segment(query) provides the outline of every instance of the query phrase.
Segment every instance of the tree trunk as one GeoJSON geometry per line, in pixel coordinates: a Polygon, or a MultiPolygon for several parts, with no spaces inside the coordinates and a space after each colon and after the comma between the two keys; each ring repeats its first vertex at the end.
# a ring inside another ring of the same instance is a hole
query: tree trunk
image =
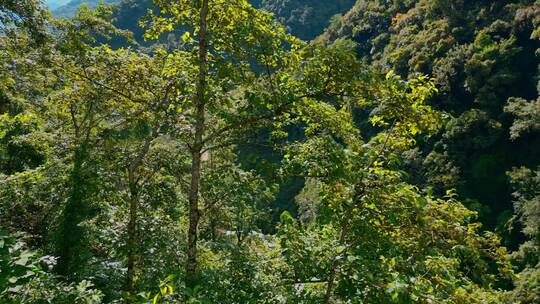
{"type": "Polygon", "coordinates": [[[133,173],[129,171],[129,189],[130,193],[129,202],[129,221],[127,229],[128,238],[127,243],[127,270],[125,290],[129,293],[133,292],[134,288],[134,282],[135,264],[137,248],[137,237],[136,235],[137,231],[136,227],[138,220],[137,216],[138,210],[138,191],[136,183],[134,180],[133,173]]]}
{"type": "Polygon", "coordinates": [[[88,146],[84,143],[74,151],[73,161],[74,165],[70,175],[70,185],[71,191],[62,215],[62,221],[58,233],[56,245],[56,253],[59,258],[56,269],[59,274],[68,277],[68,279],[74,279],[81,264],[88,254],[86,245],[86,238],[84,229],[79,224],[88,218],[89,208],[86,202],[86,197],[88,185],[88,177],[85,171],[87,170],[84,164],[88,156],[88,146]]]}
{"type": "Polygon", "coordinates": [[[208,0],[203,0],[200,12],[199,37],[199,72],[196,96],[194,102],[195,107],[194,140],[191,150],[192,158],[190,187],[188,200],[189,206],[189,218],[188,241],[186,272],[186,285],[193,288],[197,282],[197,272],[198,266],[197,255],[198,227],[200,216],[198,200],[201,175],[201,159],[203,147],[203,139],[205,128],[206,83],[207,71],[207,28],[208,0]]]}
{"type": "Polygon", "coordinates": [[[134,279],[136,268],[137,247],[138,239],[137,230],[139,201],[139,177],[137,172],[143,163],[144,159],[148,153],[153,139],[160,133],[157,131],[147,138],[144,144],[135,159],[131,161],[128,170],[129,200],[129,221],[127,229],[128,240],[127,241],[127,247],[128,251],[127,256],[127,273],[126,277],[125,290],[129,293],[134,292],[134,279]]]}

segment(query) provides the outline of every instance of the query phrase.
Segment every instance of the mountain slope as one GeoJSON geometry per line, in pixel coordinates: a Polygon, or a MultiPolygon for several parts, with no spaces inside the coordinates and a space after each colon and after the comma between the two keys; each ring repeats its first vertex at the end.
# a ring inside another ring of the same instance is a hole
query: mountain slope
{"type": "Polygon", "coordinates": [[[356,1],[354,0],[338,0],[332,1],[310,0],[252,0],[252,4],[263,9],[274,13],[279,20],[284,24],[291,33],[300,38],[306,40],[310,40],[321,33],[328,25],[332,17],[337,14],[342,14],[349,10],[356,1]]]}
{"type": "Polygon", "coordinates": [[[540,133],[530,132],[519,138],[510,138],[513,118],[509,101],[524,101],[537,99],[538,61],[536,53],[540,46],[537,36],[540,5],[534,1],[450,1],[428,0],[405,1],[359,0],[349,12],[335,22],[316,40],[325,43],[344,37],[358,42],[358,54],[374,67],[385,73],[392,69],[404,77],[421,73],[436,77],[441,92],[433,102],[438,108],[448,111],[453,116],[445,130],[424,147],[423,151],[410,151],[410,159],[403,160],[408,163],[411,178],[440,192],[449,187],[456,187],[462,197],[469,199],[469,206],[479,210],[485,222],[491,226],[503,224],[512,211],[511,194],[505,173],[515,166],[534,166],[540,163],[540,156],[537,152],[540,147],[540,133]]]}
{"type": "MultiPolygon", "coordinates": [[[[327,27],[332,16],[338,14],[342,14],[352,7],[356,0],[338,0],[334,1],[314,0],[251,0],[250,2],[256,7],[272,12],[286,27],[289,32],[298,37],[305,40],[310,40],[317,36],[327,27]]],[[[137,24],[139,19],[146,14],[146,9],[151,7],[152,0],[108,0],[107,3],[119,3],[117,18],[119,26],[136,32],[140,32],[137,24]]],[[[71,0],[71,2],[54,10],[55,15],[61,17],[65,17],[73,15],[78,7],[83,3],[87,3],[90,7],[95,7],[100,0],[71,0]]]]}
{"type": "MultiPolygon", "coordinates": [[[[97,6],[102,0],[72,0],[67,3],[56,8],[51,7],[53,14],[57,17],[69,17],[74,15],[77,10],[82,4],[86,4],[90,7],[93,8],[97,6]]],[[[116,3],[120,0],[106,0],[104,2],[107,4],[111,4],[116,3]]]]}
{"type": "Polygon", "coordinates": [[[49,9],[54,10],[68,3],[70,1],[68,0],[46,0],[45,3],[49,9]]]}

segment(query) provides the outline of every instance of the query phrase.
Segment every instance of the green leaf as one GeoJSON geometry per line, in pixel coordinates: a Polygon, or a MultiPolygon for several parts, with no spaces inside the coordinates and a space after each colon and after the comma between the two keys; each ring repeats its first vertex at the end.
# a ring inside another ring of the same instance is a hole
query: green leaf
{"type": "Polygon", "coordinates": [[[186,31],[181,37],[182,41],[187,42],[189,39],[190,41],[190,32],[186,31]]]}

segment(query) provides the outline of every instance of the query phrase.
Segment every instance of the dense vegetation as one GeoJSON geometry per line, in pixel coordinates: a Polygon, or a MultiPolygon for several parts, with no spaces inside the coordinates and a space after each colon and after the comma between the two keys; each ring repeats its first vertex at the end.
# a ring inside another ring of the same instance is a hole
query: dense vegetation
{"type": "Polygon", "coordinates": [[[451,119],[443,130],[420,150],[411,150],[406,161],[411,167],[411,179],[418,183],[432,187],[438,194],[448,188],[457,188],[460,196],[468,201],[469,206],[478,210],[490,227],[503,226],[510,216],[504,212],[511,209],[511,192],[505,173],[515,166],[536,166],[540,161],[540,139],[537,133],[528,131],[538,127],[538,117],[537,86],[539,77],[537,51],[540,46],[538,38],[540,6],[536,1],[369,1],[357,1],[355,6],[320,37],[320,41],[332,41],[340,37],[347,37],[358,42],[358,54],[378,70],[394,69],[396,73],[405,77],[420,73],[435,76],[440,93],[433,101],[435,106],[451,114],[451,119]]]}
{"type": "Polygon", "coordinates": [[[359,0],[347,14],[331,18],[354,4],[350,1],[299,1],[189,0],[123,1],[117,6],[80,7],[69,19],[54,19],[38,0],[0,2],[0,298],[2,303],[534,303],[540,302],[540,185],[538,67],[540,4],[533,1],[399,1],[359,0]],[[330,27],[312,43],[302,42],[315,36],[330,22],[330,27]]]}
{"type": "MultiPolygon", "coordinates": [[[[310,40],[314,38],[322,32],[328,25],[333,16],[344,13],[354,5],[354,0],[323,1],[317,0],[250,0],[249,3],[258,8],[265,10],[274,14],[275,18],[283,24],[288,32],[301,39],[310,40]]],[[[128,29],[136,33],[139,33],[138,37],[142,38],[142,31],[137,22],[146,15],[148,9],[152,7],[152,0],[108,0],[107,3],[117,3],[117,7],[115,11],[114,23],[121,28],[128,29]]],[[[87,3],[90,7],[94,7],[100,2],[96,0],[71,0],[67,4],[53,10],[55,15],[65,17],[74,15],[81,3],[87,3]]],[[[143,38],[138,41],[142,42],[143,38]]]]}

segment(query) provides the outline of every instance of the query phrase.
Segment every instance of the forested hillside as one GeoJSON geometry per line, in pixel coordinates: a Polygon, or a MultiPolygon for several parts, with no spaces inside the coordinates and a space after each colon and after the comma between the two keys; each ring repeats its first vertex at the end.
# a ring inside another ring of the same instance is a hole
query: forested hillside
{"type": "Polygon", "coordinates": [[[268,11],[274,13],[278,20],[285,25],[287,30],[294,35],[305,40],[311,40],[321,33],[329,24],[333,17],[337,15],[343,14],[349,10],[355,2],[355,0],[336,0],[332,1],[310,0],[253,0],[249,2],[257,7],[268,11]]]}
{"type": "Polygon", "coordinates": [[[540,66],[540,2],[531,0],[514,1],[374,0],[343,1],[287,0],[123,0],[112,6],[94,4],[80,7],[76,0],[56,12],[57,20],[39,0],[9,0],[0,2],[0,303],[322,303],[475,303],[534,304],[540,302],[540,66]]]}
{"type": "MultiPolygon", "coordinates": [[[[314,38],[322,32],[329,24],[332,17],[347,12],[354,4],[356,0],[342,0],[332,1],[310,0],[251,0],[250,3],[254,6],[272,13],[285,27],[288,32],[301,39],[310,40],[314,38]]],[[[109,0],[108,3],[117,3],[118,7],[116,10],[116,23],[119,27],[129,29],[135,32],[141,32],[137,22],[146,15],[147,11],[152,5],[152,0],[109,0]]],[[[72,0],[67,4],[54,10],[55,15],[60,16],[72,16],[81,3],[86,3],[93,7],[100,2],[96,0],[72,0]]]]}
{"type": "Polygon", "coordinates": [[[411,150],[404,161],[409,167],[411,180],[424,186],[431,186],[437,194],[449,188],[457,188],[460,196],[468,201],[468,206],[479,210],[484,220],[493,228],[497,223],[501,229],[510,216],[512,194],[506,173],[515,166],[536,166],[540,161],[540,134],[534,131],[538,126],[538,81],[539,76],[537,52],[539,47],[540,6],[533,1],[358,1],[352,9],[320,37],[318,41],[332,41],[339,38],[346,37],[358,42],[357,53],[374,67],[382,72],[392,69],[398,74],[405,77],[421,74],[433,75],[441,92],[432,100],[435,106],[451,115],[449,122],[439,135],[422,145],[421,149],[411,150]]]}
{"type": "MultiPolygon", "coordinates": [[[[108,0],[104,1],[96,0],[71,0],[66,3],[62,5],[58,6],[55,5],[53,9],[51,6],[52,11],[53,11],[55,16],[60,17],[69,17],[73,16],[81,5],[87,5],[91,8],[95,8],[100,2],[111,4],[118,2],[118,0],[108,0]]],[[[48,1],[54,5],[54,1],[48,1]]]]}
{"type": "MultiPolygon", "coordinates": [[[[425,73],[434,77],[440,92],[432,100],[433,105],[449,114],[448,122],[438,135],[403,154],[401,168],[408,172],[408,180],[423,187],[427,187],[440,194],[449,188],[455,188],[467,207],[478,211],[482,222],[505,236],[505,242],[514,248],[524,240],[521,231],[530,239],[540,235],[538,213],[540,209],[538,181],[533,172],[540,162],[540,63],[538,58],[540,50],[540,1],[379,1],[359,0],[349,12],[332,23],[330,28],[317,38],[318,43],[328,43],[345,37],[358,42],[356,53],[379,72],[393,70],[406,78],[425,73]]],[[[537,290],[539,281],[538,248],[525,254],[530,258],[527,265],[536,269],[534,283],[524,289],[537,290]]],[[[531,250],[529,241],[520,250],[531,250]]],[[[528,278],[534,275],[527,271],[528,278]]]]}

